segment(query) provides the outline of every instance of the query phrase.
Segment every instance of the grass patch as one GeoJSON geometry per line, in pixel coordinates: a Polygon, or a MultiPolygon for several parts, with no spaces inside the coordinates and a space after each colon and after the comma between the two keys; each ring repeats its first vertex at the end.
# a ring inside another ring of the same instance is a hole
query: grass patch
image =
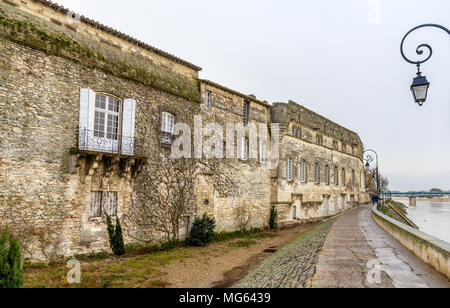
{"type": "Polygon", "coordinates": [[[230,242],[228,245],[231,247],[243,247],[248,248],[258,243],[257,242],[257,241],[250,239],[246,239],[242,240],[239,240],[234,242],[230,242]]]}
{"type": "Polygon", "coordinates": [[[216,233],[215,238],[215,242],[219,243],[236,239],[260,239],[273,238],[277,236],[276,234],[269,232],[263,231],[256,229],[251,229],[253,230],[242,231],[228,232],[224,232],[216,233]]]}

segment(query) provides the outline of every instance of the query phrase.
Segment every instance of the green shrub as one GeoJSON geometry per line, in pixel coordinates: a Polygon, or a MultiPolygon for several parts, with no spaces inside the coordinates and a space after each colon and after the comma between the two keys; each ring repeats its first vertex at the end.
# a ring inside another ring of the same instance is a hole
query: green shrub
{"type": "Polygon", "coordinates": [[[105,214],[107,218],[107,228],[109,236],[110,246],[113,252],[116,256],[121,256],[125,254],[125,247],[123,239],[122,230],[119,219],[117,217],[116,220],[116,224],[115,228],[112,224],[111,217],[105,213],[105,214]]]}
{"type": "Polygon", "coordinates": [[[272,206],[271,209],[269,221],[269,226],[271,230],[276,229],[277,227],[277,220],[278,214],[277,210],[275,206],[272,206]]]}
{"type": "Polygon", "coordinates": [[[23,277],[22,260],[21,248],[18,240],[9,236],[6,230],[1,233],[0,239],[0,288],[22,288],[24,279],[23,277]]]}
{"type": "Polygon", "coordinates": [[[197,218],[194,223],[190,233],[190,237],[186,241],[186,245],[191,246],[197,247],[204,246],[208,244],[214,240],[215,235],[214,231],[215,227],[215,220],[209,217],[205,214],[201,219],[197,218]]]}

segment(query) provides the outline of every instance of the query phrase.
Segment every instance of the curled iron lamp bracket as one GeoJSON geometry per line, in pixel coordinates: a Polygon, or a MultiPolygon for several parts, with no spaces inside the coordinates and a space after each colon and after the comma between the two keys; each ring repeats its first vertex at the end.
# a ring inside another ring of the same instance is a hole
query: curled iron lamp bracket
{"type": "Polygon", "coordinates": [[[405,61],[411,64],[417,65],[419,73],[420,73],[420,66],[431,58],[433,54],[433,50],[431,46],[428,44],[423,44],[419,45],[416,49],[416,53],[420,56],[424,54],[424,49],[427,49],[429,53],[428,57],[427,57],[423,60],[419,61],[415,61],[411,60],[407,57],[406,56],[404,52],[404,44],[408,36],[413,32],[417,30],[422,28],[431,27],[438,28],[446,32],[450,35],[450,30],[443,26],[436,24],[423,24],[412,29],[405,35],[401,43],[401,54],[405,61]]]}

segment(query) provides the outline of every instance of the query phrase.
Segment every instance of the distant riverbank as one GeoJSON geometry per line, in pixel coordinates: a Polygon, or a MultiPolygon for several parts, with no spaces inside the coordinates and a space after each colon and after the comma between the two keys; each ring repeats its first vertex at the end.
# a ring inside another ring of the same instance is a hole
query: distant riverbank
{"type": "MultiPolygon", "coordinates": [[[[450,204],[450,198],[441,197],[437,197],[435,198],[419,198],[415,199],[418,201],[435,202],[449,202],[450,204]]],[[[396,201],[409,201],[409,198],[405,197],[394,197],[393,200],[396,201]]]]}
{"type": "Polygon", "coordinates": [[[432,201],[428,199],[425,201],[418,199],[416,207],[409,207],[408,201],[400,201],[407,206],[407,217],[413,221],[419,227],[421,231],[440,239],[450,243],[450,202],[442,202],[432,201]]]}

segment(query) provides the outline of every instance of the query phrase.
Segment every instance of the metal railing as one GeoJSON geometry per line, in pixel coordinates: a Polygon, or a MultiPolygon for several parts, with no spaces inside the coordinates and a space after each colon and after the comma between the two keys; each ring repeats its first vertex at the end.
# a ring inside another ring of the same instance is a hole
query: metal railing
{"type": "Polygon", "coordinates": [[[127,136],[84,129],[80,129],[78,135],[78,149],[81,151],[89,151],[102,153],[106,153],[130,156],[138,156],[144,154],[143,148],[144,142],[135,137],[131,137],[127,136]]]}

